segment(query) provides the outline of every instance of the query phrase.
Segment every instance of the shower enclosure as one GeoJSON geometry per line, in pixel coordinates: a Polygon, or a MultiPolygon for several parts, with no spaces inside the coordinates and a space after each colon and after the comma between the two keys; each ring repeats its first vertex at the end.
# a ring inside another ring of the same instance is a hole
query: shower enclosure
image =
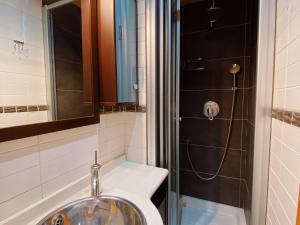
{"type": "Polygon", "coordinates": [[[170,43],[167,42],[165,54],[171,56],[170,68],[166,68],[168,75],[165,79],[165,90],[166,146],[169,151],[168,159],[170,172],[169,221],[170,225],[199,225],[220,224],[239,225],[250,224],[252,190],[255,117],[257,35],[258,21],[258,0],[200,0],[196,1],[186,0],[178,1],[172,0],[166,7],[171,14],[172,20],[167,24],[170,43]]]}

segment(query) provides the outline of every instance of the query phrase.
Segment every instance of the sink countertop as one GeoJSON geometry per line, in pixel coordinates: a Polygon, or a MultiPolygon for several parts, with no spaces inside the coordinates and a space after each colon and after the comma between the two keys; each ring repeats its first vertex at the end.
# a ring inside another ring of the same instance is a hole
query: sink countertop
{"type": "MultiPolygon", "coordinates": [[[[112,161],[103,167],[102,188],[102,195],[109,195],[121,197],[130,201],[136,205],[143,213],[146,219],[148,225],[164,225],[158,211],[151,201],[150,199],[157,189],[168,175],[168,171],[164,169],[145,165],[126,161],[124,156],[112,161]]],[[[46,216],[53,211],[62,206],[73,201],[90,196],[90,188],[89,186],[74,194],[64,199],[53,206],[46,208],[48,210],[38,211],[46,206],[39,207],[39,203],[35,204],[34,209],[32,206],[29,213],[26,212],[26,208],[24,211],[19,213],[11,218],[0,223],[0,225],[8,225],[18,224],[35,225],[46,216]],[[31,221],[28,221],[28,217],[30,217],[31,221]],[[24,216],[22,213],[26,214],[29,214],[24,216]]],[[[45,204],[45,201],[51,201],[51,198],[42,200],[40,204],[45,204]]]]}

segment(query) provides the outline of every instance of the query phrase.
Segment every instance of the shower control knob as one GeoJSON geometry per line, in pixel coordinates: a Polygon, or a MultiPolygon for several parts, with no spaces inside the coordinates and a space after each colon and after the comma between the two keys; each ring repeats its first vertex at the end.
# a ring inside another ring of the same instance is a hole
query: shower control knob
{"type": "Polygon", "coordinates": [[[218,114],[220,110],[218,103],[217,103],[213,101],[209,101],[204,104],[203,112],[206,117],[210,120],[213,120],[218,114]]]}

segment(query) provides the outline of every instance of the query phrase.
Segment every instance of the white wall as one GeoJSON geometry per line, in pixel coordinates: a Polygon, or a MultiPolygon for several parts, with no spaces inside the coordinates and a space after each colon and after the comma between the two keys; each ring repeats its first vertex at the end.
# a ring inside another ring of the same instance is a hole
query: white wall
{"type": "Polygon", "coordinates": [[[100,163],[106,163],[111,160],[127,153],[127,160],[142,163],[146,163],[146,113],[141,113],[124,112],[120,113],[101,114],[99,124],[36,136],[0,143],[0,221],[10,216],[20,210],[42,199],[59,190],[68,184],[90,173],[90,167],[93,162],[95,150],[99,150],[99,157],[100,163]]]}
{"type": "MultiPolygon", "coordinates": [[[[46,99],[45,70],[44,59],[43,32],[42,21],[42,9],[40,0],[0,0],[0,106],[13,106],[36,105],[46,105],[46,99]],[[25,56],[14,53],[14,44],[13,40],[24,41],[25,56]]],[[[6,113],[0,115],[0,128],[4,127],[37,122],[42,122],[47,120],[47,111],[40,112],[6,113]]]]}
{"type": "Polygon", "coordinates": [[[146,164],[147,164],[147,137],[146,130],[147,132],[146,125],[147,127],[146,120],[146,113],[126,113],[125,115],[126,119],[125,130],[125,147],[127,160],[139,163],[146,164]]]}
{"type": "MultiPolygon", "coordinates": [[[[300,180],[300,128],[293,126],[277,120],[273,118],[272,123],[271,152],[270,161],[268,203],[267,224],[278,225],[296,225],[296,213],[300,180]]],[[[277,13],[277,23],[275,68],[274,97],[273,105],[277,108],[300,112],[300,103],[299,99],[300,93],[300,11],[300,0],[278,0],[277,13]]]]}
{"type": "Polygon", "coordinates": [[[147,160],[146,129],[146,113],[122,112],[119,113],[101,114],[100,121],[100,127],[99,144],[101,152],[101,157],[105,158],[107,154],[111,155],[112,154],[117,155],[125,151],[126,153],[127,160],[140,163],[146,164],[147,160]]]}
{"type": "Polygon", "coordinates": [[[71,182],[87,174],[93,159],[93,152],[98,149],[97,137],[98,133],[96,125],[68,130],[6,142],[0,143],[0,184],[1,188],[0,197],[0,221],[5,218],[20,210],[60,189],[71,182]]]}
{"type": "Polygon", "coordinates": [[[0,221],[9,216],[43,198],[57,191],[66,185],[88,174],[94,158],[94,151],[99,149],[99,158],[101,163],[105,163],[117,157],[125,154],[125,138],[123,117],[117,113],[103,116],[101,120],[101,125],[94,125],[67,130],[6,142],[0,143],[0,221]]]}
{"type": "MultiPolygon", "coordinates": [[[[99,149],[100,162],[104,163],[123,154],[127,153],[127,159],[135,162],[146,163],[146,113],[140,113],[122,112],[124,113],[100,114],[100,124],[78,128],[6,142],[0,143],[0,221],[10,216],[20,210],[46,197],[70,183],[89,173],[90,165],[92,164],[94,151],[99,149]]],[[[41,0],[0,0],[0,106],[7,105],[41,105],[46,104],[46,99],[43,42],[42,44],[42,27],[41,0]],[[25,47],[28,51],[28,57],[19,57],[12,54],[14,38],[25,42],[25,47]],[[9,78],[10,84],[6,83],[9,78]]],[[[138,0],[138,10],[139,22],[138,26],[139,56],[139,96],[141,105],[146,105],[145,43],[145,0],[138,0]]],[[[0,114],[0,127],[36,122],[37,114],[44,112],[0,114]]],[[[38,116],[40,122],[46,120],[46,113],[38,116]]]]}
{"type": "Polygon", "coordinates": [[[145,25],[145,0],[137,0],[137,8],[138,8],[137,12],[138,16],[137,17],[138,23],[137,27],[138,41],[138,74],[139,92],[138,90],[139,96],[138,94],[139,100],[139,105],[147,106],[146,105],[146,54],[145,25]]]}

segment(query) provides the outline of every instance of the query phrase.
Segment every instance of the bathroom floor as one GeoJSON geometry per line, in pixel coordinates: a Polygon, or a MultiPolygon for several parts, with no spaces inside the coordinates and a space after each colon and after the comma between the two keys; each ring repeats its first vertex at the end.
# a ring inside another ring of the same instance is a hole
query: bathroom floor
{"type": "Polygon", "coordinates": [[[245,217],[244,214],[243,209],[217,203],[195,198],[183,195],[181,198],[182,214],[181,221],[181,225],[246,225],[245,217]]]}

